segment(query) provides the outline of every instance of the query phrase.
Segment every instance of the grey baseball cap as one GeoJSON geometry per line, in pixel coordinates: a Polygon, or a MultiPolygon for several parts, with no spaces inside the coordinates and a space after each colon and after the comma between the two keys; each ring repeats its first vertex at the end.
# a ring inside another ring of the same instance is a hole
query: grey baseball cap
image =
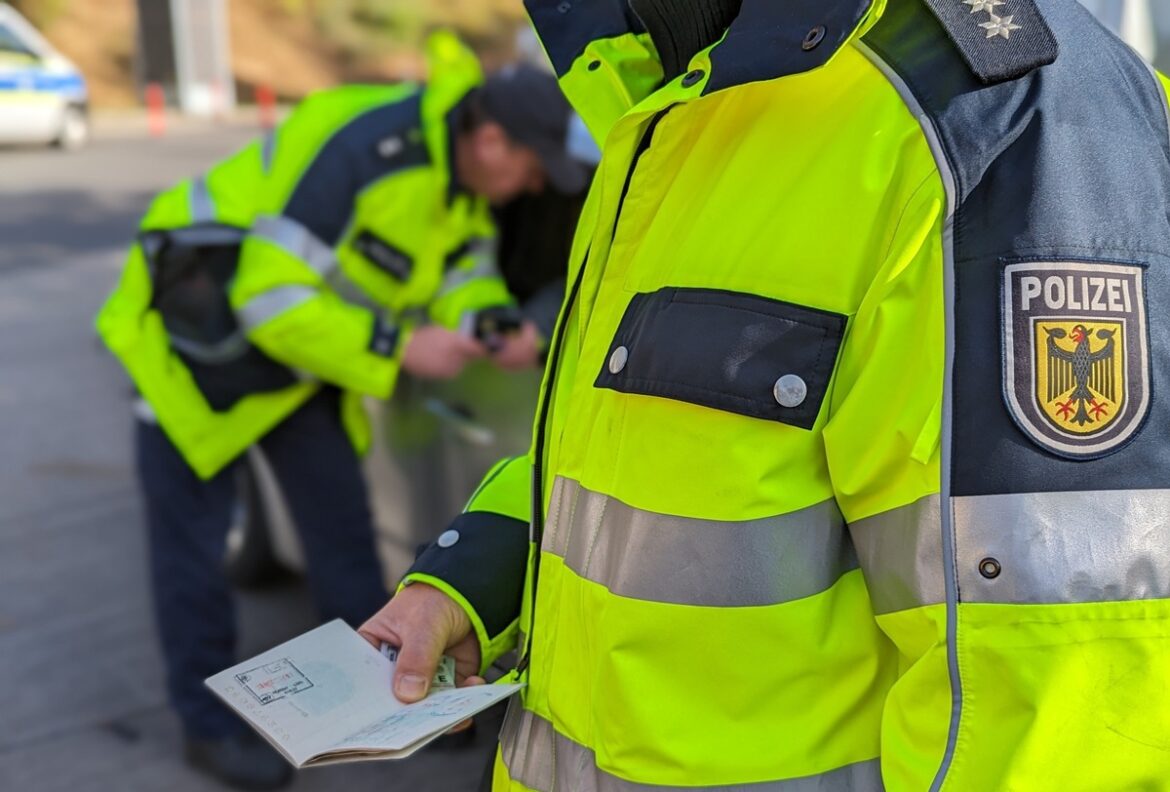
{"type": "Polygon", "coordinates": [[[573,156],[570,149],[570,122],[574,115],[555,78],[547,72],[526,64],[513,64],[489,76],[480,90],[482,111],[491,119],[500,124],[515,142],[533,150],[539,157],[552,187],[561,193],[574,194],[586,188],[590,175],[588,166],[573,156]]]}

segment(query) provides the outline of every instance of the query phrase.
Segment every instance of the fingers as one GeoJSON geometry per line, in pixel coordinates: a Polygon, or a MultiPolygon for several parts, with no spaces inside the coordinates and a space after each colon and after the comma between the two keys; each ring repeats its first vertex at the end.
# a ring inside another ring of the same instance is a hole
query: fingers
{"type": "Polygon", "coordinates": [[[473,719],[470,718],[450,728],[447,733],[450,734],[455,734],[466,730],[473,725],[473,719]]]}
{"type": "Polygon", "coordinates": [[[411,703],[425,697],[443,651],[452,637],[450,620],[443,617],[444,595],[428,587],[410,587],[399,594],[361,627],[358,632],[368,642],[377,649],[384,642],[398,648],[398,659],[393,682],[394,693],[402,702],[411,703]]]}
{"type": "MultiPolygon", "coordinates": [[[[398,648],[398,659],[392,684],[395,695],[405,703],[412,703],[426,696],[442,655],[450,647],[458,668],[478,668],[479,648],[468,617],[457,603],[438,589],[420,583],[405,587],[385,606],[359,629],[359,633],[375,648],[384,642],[398,648]]],[[[480,677],[469,677],[464,683],[480,677]]]]}
{"type": "Polygon", "coordinates": [[[456,339],[455,348],[457,351],[469,358],[476,358],[481,357],[487,354],[487,350],[485,346],[475,338],[459,334],[455,334],[456,339]]]}
{"type": "Polygon", "coordinates": [[[395,622],[394,611],[396,607],[392,599],[358,629],[358,634],[375,648],[380,649],[382,642],[397,646],[402,642],[393,626],[395,622]]]}
{"type": "Polygon", "coordinates": [[[367,628],[368,623],[358,630],[359,635],[375,648],[380,650],[383,643],[396,645],[398,639],[391,640],[389,636],[383,637],[379,634],[367,628]]]}

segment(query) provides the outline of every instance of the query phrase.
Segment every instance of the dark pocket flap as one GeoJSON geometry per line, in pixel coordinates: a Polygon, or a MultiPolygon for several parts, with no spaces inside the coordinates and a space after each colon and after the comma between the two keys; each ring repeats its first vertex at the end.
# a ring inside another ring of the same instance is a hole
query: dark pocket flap
{"type": "Polygon", "coordinates": [[[666,288],[653,293],[636,295],[626,310],[595,386],[627,393],[662,397],[809,429],[815,424],[832,375],[846,325],[846,316],[754,295],[712,289],[666,288]]]}

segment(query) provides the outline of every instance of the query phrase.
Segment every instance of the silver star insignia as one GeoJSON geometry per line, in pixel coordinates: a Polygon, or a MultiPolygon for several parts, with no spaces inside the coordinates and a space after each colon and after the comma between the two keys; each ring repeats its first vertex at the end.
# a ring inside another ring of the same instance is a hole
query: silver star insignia
{"type": "Polygon", "coordinates": [[[991,12],[989,22],[983,23],[979,25],[987,31],[986,38],[990,39],[996,36],[1000,36],[1006,39],[1010,39],[1011,31],[1019,30],[1020,26],[1012,23],[1014,16],[1008,16],[1000,17],[991,12]]]}
{"type": "Polygon", "coordinates": [[[1004,0],[963,0],[964,4],[971,6],[971,14],[979,12],[986,11],[994,15],[996,6],[1004,5],[1004,0]]]}

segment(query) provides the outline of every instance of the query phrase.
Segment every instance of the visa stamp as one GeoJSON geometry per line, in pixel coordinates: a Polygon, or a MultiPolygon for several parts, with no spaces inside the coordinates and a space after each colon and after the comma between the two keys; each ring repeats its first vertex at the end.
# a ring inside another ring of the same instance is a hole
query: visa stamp
{"type": "Polygon", "coordinates": [[[281,659],[235,675],[236,681],[262,705],[270,704],[313,687],[313,683],[287,658],[281,659]]]}

